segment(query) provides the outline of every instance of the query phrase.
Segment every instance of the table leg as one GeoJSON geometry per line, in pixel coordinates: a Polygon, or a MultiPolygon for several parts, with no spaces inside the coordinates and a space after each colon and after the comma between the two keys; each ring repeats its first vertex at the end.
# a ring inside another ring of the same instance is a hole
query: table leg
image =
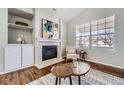
{"type": "Polygon", "coordinates": [[[58,81],[58,77],[56,77],[56,80],[55,85],[57,85],[58,81]]]}
{"type": "Polygon", "coordinates": [[[61,85],[61,78],[59,78],[59,85],[61,85]]]}
{"type": "Polygon", "coordinates": [[[80,86],[81,83],[80,76],[78,76],[79,84],[80,86]]]}
{"type": "Polygon", "coordinates": [[[70,75],[69,79],[70,81],[70,85],[72,85],[72,80],[70,75]]]}

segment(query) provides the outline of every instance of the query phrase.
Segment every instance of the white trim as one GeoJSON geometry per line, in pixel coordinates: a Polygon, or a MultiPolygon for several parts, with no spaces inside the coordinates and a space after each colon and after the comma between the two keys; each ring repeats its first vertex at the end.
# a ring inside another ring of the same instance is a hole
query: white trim
{"type": "Polygon", "coordinates": [[[38,42],[61,42],[61,40],[59,39],[37,39],[38,42]]]}
{"type": "Polygon", "coordinates": [[[124,67],[119,66],[110,64],[99,62],[87,59],[85,60],[88,61],[92,63],[100,63],[98,64],[109,66],[117,68],[124,69],[124,67]]]}

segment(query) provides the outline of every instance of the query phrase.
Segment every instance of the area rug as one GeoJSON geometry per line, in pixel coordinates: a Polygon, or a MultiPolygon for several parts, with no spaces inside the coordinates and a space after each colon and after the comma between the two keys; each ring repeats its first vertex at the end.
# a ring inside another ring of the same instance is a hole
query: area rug
{"type": "MultiPolygon", "coordinates": [[[[90,69],[90,70],[85,76],[81,76],[81,85],[124,85],[124,79],[108,74],[94,69],[90,69]]],[[[28,85],[55,85],[55,79],[56,77],[50,73],[51,74],[47,74],[47,75],[40,78],[36,80],[29,83],[28,85]]],[[[61,81],[61,85],[70,85],[69,78],[65,78],[67,79],[62,79],[61,81]]],[[[72,76],[72,81],[73,85],[78,85],[78,77],[74,76],[72,76]]]]}

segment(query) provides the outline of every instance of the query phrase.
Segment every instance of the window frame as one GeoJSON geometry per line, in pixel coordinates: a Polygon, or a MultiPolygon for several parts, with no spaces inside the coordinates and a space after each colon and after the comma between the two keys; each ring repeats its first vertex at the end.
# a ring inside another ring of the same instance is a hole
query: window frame
{"type": "MultiPolygon", "coordinates": [[[[89,33],[91,33],[87,36],[89,36],[89,44],[87,47],[84,42],[84,46],[81,46],[77,45],[77,28],[76,30],[76,43],[75,43],[77,48],[83,48],[81,47],[86,48],[101,48],[110,49],[114,49],[115,47],[114,41],[115,35],[115,15],[111,15],[113,16],[106,17],[102,19],[99,19],[94,21],[88,22],[86,22],[90,24],[89,27],[90,28],[89,33]],[[103,48],[102,46],[98,46],[99,39],[98,38],[99,36],[103,36],[101,35],[105,36],[105,40],[109,40],[107,39],[107,35],[112,35],[112,37],[110,36],[111,39],[114,39],[109,41],[111,42],[112,40],[112,45],[110,46],[107,44],[107,41],[104,42],[102,41],[104,44],[103,48]],[[98,20],[102,20],[105,19],[103,23],[101,23],[106,26],[104,27],[101,29],[98,28],[99,27],[101,26],[98,26],[102,24],[100,23],[101,24],[97,23],[100,21],[98,20]],[[95,46],[93,46],[93,38],[92,40],[93,36],[96,36],[97,38],[97,45],[95,46]],[[93,26],[96,26],[97,28],[98,29],[94,30],[92,30],[93,26]],[[100,30],[102,31],[102,30],[106,32],[103,33],[98,33],[100,30]],[[95,21],[98,22],[95,24],[97,25],[92,25],[92,22],[96,22],[95,21]],[[93,33],[92,35],[93,31],[95,32],[96,31],[97,33],[93,35],[93,33]],[[108,24],[111,26],[106,27],[107,24],[108,25],[108,24]],[[107,30],[110,32],[105,31],[107,30]],[[108,45],[109,47],[106,46],[108,45]]],[[[78,28],[79,32],[81,31],[79,30],[80,28],[81,25],[80,25],[76,25],[76,28],[78,26],[79,29],[78,28]]],[[[81,43],[83,41],[78,41],[78,43],[81,43]]],[[[83,36],[81,37],[87,37],[85,35],[83,36]]],[[[81,24],[84,25],[86,24],[81,24]]],[[[85,34],[85,30],[84,33],[85,34]]]]}

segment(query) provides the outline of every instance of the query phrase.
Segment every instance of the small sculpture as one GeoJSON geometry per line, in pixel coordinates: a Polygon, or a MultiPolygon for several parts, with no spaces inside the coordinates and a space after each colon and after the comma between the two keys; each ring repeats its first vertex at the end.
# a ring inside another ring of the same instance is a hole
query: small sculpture
{"type": "Polygon", "coordinates": [[[19,34],[17,40],[18,44],[25,44],[24,36],[21,34],[19,34]]]}

